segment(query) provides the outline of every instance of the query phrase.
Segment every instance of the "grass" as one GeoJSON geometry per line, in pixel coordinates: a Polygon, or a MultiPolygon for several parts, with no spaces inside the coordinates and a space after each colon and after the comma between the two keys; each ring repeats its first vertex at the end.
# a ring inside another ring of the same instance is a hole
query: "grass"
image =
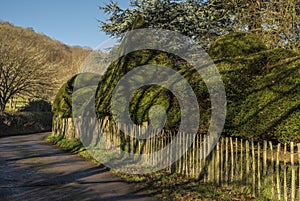
{"type": "MultiPolygon", "coordinates": [[[[211,183],[204,183],[196,179],[188,178],[179,174],[173,173],[172,174],[164,170],[161,171],[143,175],[126,174],[110,170],[113,173],[128,182],[144,188],[149,190],[148,191],[156,197],[161,200],[183,200],[187,201],[192,200],[206,201],[237,200],[261,200],[261,198],[254,198],[245,193],[239,191],[230,187],[221,187],[211,183]]],[[[99,162],[94,159],[89,153],[82,145],[78,139],[74,139],[68,140],[60,136],[56,136],[51,134],[45,140],[49,142],[56,145],[62,149],[70,152],[79,155],[85,159],[93,162],[99,166],[99,162]]]]}
{"type": "Polygon", "coordinates": [[[69,140],[60,135],[56,136],[52,134],[51,133],[48,137],[47,135],[46,141],[47,141],[55,145],[64,150],[72,153],[77,154],[87,160],[91,161],[96,164],[99,164],[99,162],[94,159],[89,153],[78,139],[71,139],[69,140]]]}
{"type": "Polygon", "coordinates": [[[204,183],[196,179],[188,178],[179,174],[166,172],[165,170],[145,175],[135,175],[119,173],[114,173],[129,182],[136,183],[146,187],[149,191],[162,200],[187,200],[185,201],[194,200],[207,200],[214,201],[229,200],[227,201],[236,200],[255,200],[254,198],[243,193],[233,189],[229,187],[223,187],[210,183],[204,183]]]}

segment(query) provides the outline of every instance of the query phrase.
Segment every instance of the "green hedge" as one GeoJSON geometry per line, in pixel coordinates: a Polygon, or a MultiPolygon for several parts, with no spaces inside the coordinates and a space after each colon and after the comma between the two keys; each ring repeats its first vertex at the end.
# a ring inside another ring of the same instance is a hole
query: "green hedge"
{"type": "Polygon", "coordinates": [[[54,117],[68,118],[72,116],[72,96],[74,84],[74,81],[77,76],[78,75],[75,75],[64,84],[62,86],[59,90],[53,102],[52,109],[52,111],[54,115],[54,117]]]}
{"type": "Polygon", "coordinates": [[[230,57],[244,56],[259,52],[267,49],[266,45],[258,38],[253,34],[252,34],[245,32],[234,32],[236,33],[231,33],[223,36],[219,38],[214,42],[212,44],[208,51],[209,55],[213,58],[216,59],[220,59],[230,57]]]}
{"type": "Polygon", "coordinates": [[[57,93],[52,106],[52,111],[54,115],[54,117],[67,118],[73,117],[72,116],[72,99],[76,98],[78,104],[77,105],[79,108],[75,111],[81,111],[84,107],[89,101],[90,100],[85,98],[91,97],[90,96],[90,92],[91,92],[93,88],[92,88],[91,84],[95,83],[99,83],[98,82],[100,76],[96,74],[92,73],[81,73],[83,74],[79,74],[75,75],[71,78],[59,89],[58,93],[57,93]],[[75,86],[76,88],[73,87],[75,86]]]}
{"type": "Polygon", "coordinates": [[[22,107],[17,111],[21,112],[51,112],[51,107],[52,107],[51,103],[47,101],[42,99],[37,99],[39,100],[33,100],[31,101],[27,104],[22,107]]]}
{"type": "MultiPolygon", "coordinates": [[[[222,37],[211,46],[210,53],[215,53],[215,62],[220,72],[225,86],[228,104],[226,121],[223,134],[259,140],[264,139],[286,142],[292,140],[300,143],[300,127],[298,122],[300,115],[299,107],[300,99],[300,62],[299,55],[293,51],[281,49],[267,50],[261,41],[251,35],[239,33],[222,37]],[[234,50],[228,54],[228,48],[224,52],[223,46],[234,50]]],[[[127,73],[136,67],[148,64],[159,64],[173,69],[181,74],[189,83],[198,98],[201,120],[199,133],[206,133],[210,116],[210,103],[209,94],[203,80],[187,62],[171,54],[153,50],[143,50],[128,54],[113,62],[100,80],[97,88],[95,105],[98,118],[106,116],[112,116],[111,107],[111,99],[113,91],[120,80],[127,73]]],[[[149,121],[149,110],[152,106],[161,105],[167,112],[168,117],[165,128],[174,130],[178,129],[181,115],[177,99],[171,92],[161,87],[155,86],[143,86],[131,95],[129,107],[131,118],[135,123],[140,124],[145,121],[149,121]]],[[[73,78],[62,87],[57,96],[53,107],[54,115],[62,117],[70,117],[72,112],[71,106],[74,79],[73,78]]],[[[83,87],[74,94],[89,94],[90,87],[83,87]]],[[[95,104],[83,98],[79,107],[84,109],[87,104],[95,104]]],[[[143,76],[136,76],[136,80],[143,81],[143,76]]]]}
{"type": "MultiPolygon", "coordinates": [[[[208,125],[208,119],[210,104],[209,95],[206,86],[198,72],[185,61],[172,54],[155,50],[144,50],[140,51],[136,51],[122,57],[111,65],[101,79],[96,96],[96,104],[97,114],[100,119],[106,116],[112,116],[111,106],[110,104],[113,91],[119,81],[123,76],[134,68],[149,64],[156,64],[170,68],[178,72],[183,76],[193,89],[198,99],[203,124],[199,126],[206,129],[208,125]]],[[[138,89],[131,97],[129,107],[131,118],[136,124],[142,124],[142,122],[149,122],[149,111],[152,106],[161,105],[165,110],[167,114],[167,120],[165,128],[168,129],[177,130],[181,119],[181,114],[178,101],[174,95],[168,90],[159,86],[153,85],[151,86],[145,86],[138,89]]],[[[143,76],[136,75],[134,79],[135,79],[142,83],[144,82],[143,76]]],[[[127,93],[127,89],[123,89],[122,93],[127,93]]],[[[123,98],[121,94],[119,98],[123,98]]],[[[202,130],[200,131],[207,132],[202,130]]]]}
{"type": "Polygon", "coordinates": [[[298,105],[300,101],[299,93],[300,89],[299,76],[300,78],[300,58],[296,53],[288,50],[276,49],[253,54],[243,58],[239,58],[223,59],[217,63],[223,77],[227,94],[228,107],[226,123],[224,133],[225,135],[253,138],[258,140],[265,139],[283,142],[292,141],[300,142],[300,125],[297,126],[299,111],[298,105]]]}

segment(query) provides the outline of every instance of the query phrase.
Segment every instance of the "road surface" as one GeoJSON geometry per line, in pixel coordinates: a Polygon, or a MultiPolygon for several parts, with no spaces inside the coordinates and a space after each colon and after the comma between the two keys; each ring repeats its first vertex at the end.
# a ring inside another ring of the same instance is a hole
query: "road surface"
{"type": "Polygon", "coordinates": [[[103,200],[112,201],[116,200],[127,201],[145,201],[158,200],[148,194],[146,190],[137,188],[131,184],[127,183],[107,170],[105,167],[97,166],[75,155],[63,151],[43,141],[43,138],[50,133],[44,133],[40,134],[36,134],[17,136],[6,137],[0,138],[0,201],[24,201],[28,200],[37,201],[45,201],[49,200],[54,201],[68,201],[103,200]]]}

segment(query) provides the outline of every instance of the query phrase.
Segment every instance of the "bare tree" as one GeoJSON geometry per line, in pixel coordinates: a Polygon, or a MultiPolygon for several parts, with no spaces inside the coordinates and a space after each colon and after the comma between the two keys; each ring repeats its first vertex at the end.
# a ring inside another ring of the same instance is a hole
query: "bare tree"
{"type": "Polygon", "coordinates": [[[54,75],[53,70],[54,68],[47,63],[46,58],[47,54],[44,50],[39,50],[32,40],[24,40],[24,36],[20,41],[21,31],[17,34],[11,34],[0,29],[1,33],[0,42],[0,112],[3,112],[8,101],[13,97],[40,97],[44,98],[49,90],[53,87],[53,83],[52,79],[54,75]]]}
{"type": "Polygon", "coordinates": [[[273,1],[267,0],[230,0],[229,2],[233,3],[236,11],[235,12],[236,28],[239,30],[244,30],[249,31],[254,33],[264,41],[268,47],[272,48],[276,48],[278,47],[290,49],[299,50],[300,46],[300,36],[299,32],[300,26],[300,0],[277,0],[273,1]]]}

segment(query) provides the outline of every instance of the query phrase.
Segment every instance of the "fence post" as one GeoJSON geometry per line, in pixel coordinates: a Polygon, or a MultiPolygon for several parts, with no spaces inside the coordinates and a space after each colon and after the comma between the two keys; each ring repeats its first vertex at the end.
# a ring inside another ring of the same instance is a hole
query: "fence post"
{"type": "Polygon", "coordinates": [[[224,149],[223,151],[224,144],[224,140],[223,136],[221,140],[220,151],[220,184],[222,184],[224,180],[223,173],[224,164],[223,163],[224,159],[223,161],[224,157],[224,149]]]}
{"type": "Polygon", "coordinates": [[[200,172],[199,170],[199,174],[200,176],[201,172],[203,172],[203,165],[202,167],[203,163],[202,165],[203,157],[203,144],[204,146],[203,141],[203,135],[200,135],[199,138],[199,142],[197,146],[199,147],[199,154],[200,158],[199,163],[199,168],[200,172]]]}
{"type": "Polygon", "coordinates": [[[243,180],[243,163],[244,165],[243,161],[244,163],[243,158],[243,139],[241,139],[240,144],[241,142],[240,147],[240,182],[244,181],[243,180]]]}
{"type": "Polygon", "coordinates": [[[212,153],[208,153],[209,148],[208,147],[209,142],[209,138],[210,137],[206,136],[206,145],[207,145],[206,149],[207,147],[206,152],[207,156],[209,160],[208,159],[206,163],[207,169],[207,181],[209,182],[211,181],[211,177],[212,173],[211,172],[211,168],[213,164],[212,163],[212,153]]]}
{"type": "Polygon", "coordinates": [[[255,161],[255,151],[253,138],[251,142],[252,156],[252,189],[253,193],[252,191],[253,196],[256,196],[256,192],[255,194],[256,188],[256,180],[255,176],[256,170],[255,164],[256,166],[255,161]]]}
{"type": "Polygon", "coordinates": [[[181,132],[178,133],[179,137],[177,137],[177,145],[179,149],[180,150],[176,151],[177,157],[178,155],[178,162],[177,160],[178,164],[177,172],[180,173],[181,171],[181,148],[182,150],[181,143],[181,132]]]}
{"type": "Polygon", "coordinates": [[[203,170],[205,171],[204,178],[204,182],[208,181],[206,180],[208,172],[207,174],[206,156],[206,150],[207,146],[206,148],[207,141],[206,141],[207,139],[205,135],[203,137],[203,170]]]}
{"type": "Polygon", "coordinates": [[[294,144],[292,141],[290,144],[291,163],[291,169],[292,173],[291,184],[291,201],[294,201],[295,199],[295,173],[294,158],[294,144]]]}
{"type": "Polygon", "coordinates": [[[271,141],[269,141],[269,145],[271,154],[271,173],[270,171],[271,177],[271,183],[272,189],[271,193],[272,191],[272,196],[274,196],[274,191],[275,193],[274,188],[274,159],[273,146],[271,141]]]}
{"type": "Polygon", "coordinates": [[[260,151],[261,147],[259,142],[258,141],[257,150],[257,191],[259,196],[261,192],[261,170],[260,157],[260,153],[261,149],[260,151]]]}
{"type": "Polygon", "coordinates": [[[284,172],[283,171],[284,179],[284,188],[283,186],[284,190],[284,200],[286,201],[288,200],[287,189],[287,174],[286,167],[287,169],[286,164],[286,159],[287,149],[287,145],[285,142],[284,147],[284,164],[283,168],[284,172]]]}
{"type": "Polygon", "coordinates": [[[300,143],[297,144],[298,159],[298,200],[300,200],[300,143]]]}
{"type": "Polygon", "coordinates": [[[190,138],[189,142],[193,144],[189,144],[191,145],[189,147],[188,145],[189,155],[188,153],[189,159],[188,157],[189,161],[189,176],[192,177],[193,177],[193,167],[194,157],[193,150],[194,152],[193,147],[193,145],[195,139],[193,138],[193,134],[189,134],[189,138],[190,138]]]}
{"type": "Polygon", "coordinates": [[[276,176],[277,192],[277,199],[280,200],[281,198],[280,180],[279,167],[280,163],[279,158],[280,151],[281,149],[281,145],[279,142],[277,146],[276,162],[276,176]]]}
{"type": "Polygon", "coordinates": [[[268,145],[266,140],[264,140],[263,149],[263,175],[265,176],[267,172],[267,147],[268,145]]]}
{"type": "Polygon", "coordinates": [[[189,166],[188,168],[189,161],[189,157],[188,152],[189,154],[188,143],[189,140],[188,139],[190,134],[185,133],[184,148],[185,146],[184,150],[185,152],[184,156],[185,158],[184,162],[185,160],[185,175],[188,176],[189,176],[189,166]]]}
{"type": "Polygon", "coordinates": [[[201,137],[197,134],[195,137],[194,147],[195,155],[195,161],[196,159],[194,167],[195,169],[195,178],[198,178],[199,172],[200,174],[199,168],[200,170],[199,164],[200,166],[199,161],[200,153],[199,155],[200,147],[198,147],[199,145],[199,137],[201,137]]]}
{"type": "Polygon", "coordinates": [[[227,186],[228,184],[228,177],[229,179],[228,174],[228,137],[226,137],[225,142],[225,180],[227,186]]]}
{"type": "Polygon", "coordinates": [[[235,179],[234,177],[235,183],[238,181],[237,177],[239,168],[238,167],[239,163],[238,165],[238,140],[239,139],[235,138],[235,160],[234,158],[235,166],[235,174],[234,172],[235,176],[235,179]]]}
{"type": "Polygon", "coordinates": [[[216,169],[215,174],[215,178],[217,185],[220,185],[220,144],[221,143],[217,142],[216,147],[216,163],[215,161],[216,166],[215,171],[216,169]]]}
{"type": "Polygon", "coordinates": [[[234,164],[235,166],[234,161],[234,153],[233,140],[231,136],[230,138],[230,142],[231,156],[231,174],[230,181],[232,184],[234,177],[234,167],[235,169],[234,164]]]}
{"type": "MultiPolygon", "coordinates": [[[[211,174],[211,181],[214,182],[215,182],[215,169],[216,163],[215,158],[216,150],[214,149],[212,150],[211,151],[211,163],[210,161],[211,165],[211,172],[210,170],[211,174]]],[[[209,142],[209,143],[211,147],[211,142],[209,142]]],[[[211,148],[210,146],[209,150],[211,148]]]]}
{"type": "Polygon", "coordinates": [[[249,178],[248,180],[249,176],[248,178],[250,171],[250,162],[249,157],[250,159],[249,155],[250,157],[249,153],[250,155],[250,147],[249,142],[250,141],[246,140],[246,181],[247,179],[246,183],[248,186],[249,182],[249,178]]]}
{"type": "Polygon", "coordinates": [[[191,165],[192,171],[192,177],[195,178],[196,172],[196,168],[195,166],[197,158],[195,157],[196,155],[195,150],[196,152],[197,133],[195,136],[195,138],[192,143],[192,149],[191,147],[192,151],[192,158],[191,162],[192,166],[191,165]]]}

